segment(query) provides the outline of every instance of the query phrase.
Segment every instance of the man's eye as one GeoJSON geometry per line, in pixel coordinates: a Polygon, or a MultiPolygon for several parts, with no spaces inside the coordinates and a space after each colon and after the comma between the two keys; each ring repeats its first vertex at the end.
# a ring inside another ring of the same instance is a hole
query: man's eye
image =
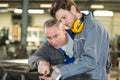
{"type": "Polygon", "coordinates": [[[57,34],[53,37],[56,38],[57,38],[61,35],[57,34]]]}
{"type": "Polygon", "coordinates": [[[56,38],[59,36],[57,35],[53,36],[56,38]]]}
{"type": "Polygon", "coordinates": [[[52,39],[48,37],[47,37],[48,40],[52,39]]]}
{"type": "Polygon", "coordinates": [[[67,17],[62,17],[62,19],[65,19],[67,17]]]}
{"type": "Polygon", "coordinates": [[[62,18],[65,19],[65,17],[62,18]]]}

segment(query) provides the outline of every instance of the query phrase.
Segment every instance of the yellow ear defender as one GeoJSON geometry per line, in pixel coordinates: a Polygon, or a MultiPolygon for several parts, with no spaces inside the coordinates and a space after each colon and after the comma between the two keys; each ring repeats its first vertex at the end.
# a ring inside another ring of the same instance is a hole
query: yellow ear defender
{"type": "Polygon", "coordinates": [[[73,34],[74,33],[79,33],[83,30],[84,24],[84,18],[85,14],[82,13],[82,17],[79,21],[78,19],[74,21],[72,29],[73,34]]]}
{"type": "Polygon", "coordinates": [[[84,26],[84,22],[82,22],[79,20],[75,20],[74,24],[73,25],[72,32],[77,33],[81,32],[84,26]]]}

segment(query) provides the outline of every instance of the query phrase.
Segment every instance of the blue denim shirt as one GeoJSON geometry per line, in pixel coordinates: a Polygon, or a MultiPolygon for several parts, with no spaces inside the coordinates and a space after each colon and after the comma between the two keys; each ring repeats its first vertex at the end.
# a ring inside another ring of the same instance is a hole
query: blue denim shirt
{"type": "Polygon", "coordinates": [[[61,67],[60,68],[62,75],[63,80],[64,78],[69,77],[76,74],[86,73],[91,74],[93,79],[102,80],[107,80],[106,65],[109,52],[108,53],[109,47],[109,36],[107,31],[103,25],[98,21],[93,18],[90,12],[89,14],[84,17],[85,26],[84,27],[81,33],[79,33],[75,34],[74,39],[74,48],[73,46],[75,60],[74,63],[68,64],[69,65],[64,65],[61,67]]]}

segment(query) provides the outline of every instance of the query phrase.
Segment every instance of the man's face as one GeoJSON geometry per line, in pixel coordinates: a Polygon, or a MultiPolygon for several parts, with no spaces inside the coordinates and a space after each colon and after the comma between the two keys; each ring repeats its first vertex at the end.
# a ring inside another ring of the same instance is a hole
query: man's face
{"type": "Polygon", "coordinates": [[[54,27],[45,28],[45,34],[47,38],[47,40],[50,44],[51,45],[55,48],[57,49],[62,47],[66,42],[67,38],[66,39],[66,34],[65,29],[58,29],[60,28],[56,27],[57,25],[52,26],[54,27]]]}
{"type": "Polygon", "coordinates": [[[56,15],[55,15],[57,20],[62,22],[65,26],[71,29],[75,20],[75,16],[69,11],[63,9],[59,9],[56,13],[56,15]]]}

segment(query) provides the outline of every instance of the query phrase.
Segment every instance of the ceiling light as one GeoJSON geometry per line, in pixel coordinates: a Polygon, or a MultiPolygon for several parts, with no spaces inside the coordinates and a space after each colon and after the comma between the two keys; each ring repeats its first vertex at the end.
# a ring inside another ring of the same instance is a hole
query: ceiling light
{"type": "Polygon", "coordinates": [[[89,7],[94,8],[103,9],[104,7],[104,5],[92,5],[89,7]]]}
{"type": "Polygon", "coordinates": [[[43,14],[44,12],[44,10],[40,9],[30,9],[29,8],[28,13],[36,14],[40,14],[38,13],[43,14]]]}
{"type": "Polygon", "coordinates": [[[14,13],[18,13],[16,14],[21,13],[22,13],[22,9],[14,9],[14,13]]]}
{"type": "Polygon", "coordinates": [[[6,9],[0,9],[0,12],[8,12],[8,10],[6,9]]]}
{"type": "Polygon", "coordinates": [[[0,7],[9,7],[9,4],[5,3],[4,4],[0,4],[0,7]]]}
{"type": "Polygon", "coordinates": [[[43,8],[49,8],[53,5],[51,4],[40,4],[40,7],[43,8]]]}
{"type": "Polygon", "coordinates": [[[88,10],[84,10],[82,11],[81,12],[87,15],[89,12],[88,10]]]}
{"type": "Polygon", "coordinates": [[[105,11],[97,10],[93,12],[94,16],[113,16],[114,15],[113,11],[105,11]]]}
{"type": "MultiPolygon", "coordinates": [[[[29,8],[28,13],[35,14],[43,14],[44,12],[44,10],[40,9],[30,9],[29,8]]],[[[22,13],[22,9],[14,9],[14,13],[18,13],[18,14],[22,13]]]]}

